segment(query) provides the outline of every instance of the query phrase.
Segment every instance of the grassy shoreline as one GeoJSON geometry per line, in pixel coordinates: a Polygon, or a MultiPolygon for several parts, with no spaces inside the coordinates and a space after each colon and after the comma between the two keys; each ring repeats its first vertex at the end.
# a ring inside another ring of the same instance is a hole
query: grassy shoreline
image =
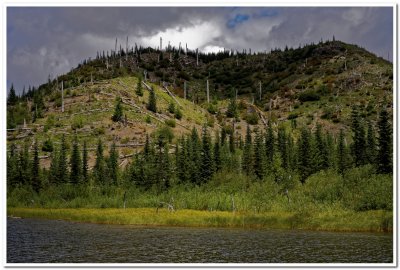
{"type": "Polygon", "coordinates": [[[125,209],[117,208],[65,208],[61,209],[55,208],[7,208],[7,216],[26,218],[57,219],[78,222],[105,224],[159,226],[207,227],[248,228],[281,229],[294,229],[313,230],[355,232],[391,232],[393,228],[393,216],[392,212],[378,210],[361,212],[345,211],[313,213],[313,214],[302,212],[268,212],[260,213],[238,212],[214,211],[205,211],[184,209],[170,212],[166,209],[144,208],[129,208],[125,209]]]}

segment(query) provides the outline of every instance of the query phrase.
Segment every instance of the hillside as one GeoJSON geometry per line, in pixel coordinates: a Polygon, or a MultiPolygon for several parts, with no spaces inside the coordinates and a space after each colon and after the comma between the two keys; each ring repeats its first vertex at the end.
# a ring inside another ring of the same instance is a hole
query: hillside
{"type": "MultiPolygon", "coordinates": [[[[117,53],[98,53],[96,59],[83,61],[77,68],[35,89],[31,88],[16,102],[7,106],[8,131],[7,136],[8,142],[21,144],[25,138],[36,138],[39,142],[52,141],[57,145],[63,133],[70,141],[76,133],[78,138],[86,140],[91,150],[95,150],[98,137],[109,145],[114,141],[120,149],[121,164],[144,144],[146,136],[153,134],[167,124],[171,126],[174,136],[173,144],[182,134],[188,134],[193,127],[200,131],[203,125],[207,124],[212,135],[218,130],[224,129],[229,133],[233,128],[237,144],[244,139],[247,123],[251,124],[254,128],[265,129],[270,120],[275,131],[281,126],[291,130],[293,135],[299,134],[299,127],[307,126],[313,130],[317,123],[334,134],[349,127],[351,107],[355,104],[361,105],[362,115],[375,123],[379,106],[385,102],[392,103],[392,64],[360,48],[337,41],[332,41],[295,49],[275,50],[268,53],[255,53],[245,52],[232,54],[228,51],[217,54],[199,54],[199,62],[197,66],[195,50],[185,53],[174,48],[161,52],[148,48],[132,48],[127,54],[122,50],[117,53]],[[155,89],[157,100],[157,114],[147,110],[149,90],[142,84],[144,94],[142,98],[135,93],[139,76],[145,79],[147,84],[155,89]],[[111,119],[118,96],[122,98],[124,121],[114,123],[111,119]],[[230,102],[237,92],[238,115],[234,118],[227,116],[226,112],[230,102]],[[169,108],[171,103],[182,111],[182,118],[177,120],[169,108]],[[65,111],[61,113],[61,81],[63,82],[65,111]],[[210,102],[206,98],[206,83],[208,79],[210,102]],[[188,99],[184,99],[184,85],[186,81],[188,99]],[[167,93],[166,87],[172,92],[174,97],[167,93]]],[[[43,151],[40,155],[45,166],[49,165],[48,153],[43,151]]],[[[94,159],[88,162],[93,165],[94,159]]]]}

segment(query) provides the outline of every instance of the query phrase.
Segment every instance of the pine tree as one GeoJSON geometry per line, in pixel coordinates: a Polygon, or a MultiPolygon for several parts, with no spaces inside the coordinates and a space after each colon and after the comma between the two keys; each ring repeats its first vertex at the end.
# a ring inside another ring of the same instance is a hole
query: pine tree
{"type": "Polygon", "coordinates": [[[59,156],[59,153],[57,148],[54,148],[54,149],[51,155],[51,162],[48,177],[48,182],[51,184],[55,185],[59,183],[58,178],[58,172],[59,164],[58,160],[59,156]]]}
{"type": "Polygon", "coordinates": [[[59,155],[58,162],[57,178],[59,183],[66,183],[68,179],[67,157],[67,147],[65,137],[63,134],[61,142],[61,147],[59,155]]]}
{"type": "Polygon", "coordinates": [[[314,135],[315,141],[315,155],[313,156],[314,160],[315,169],[314,170],[315,172],[326,169],[329,167],[328,158],[328,154],[325,140],[324,139],[322,133],[322,128],[320,124],[318,124],[314,135]]]}
{"type": "Polygon", "coordinates": [[[113,185],[118,185],[118,158],[119,156],[118,151],[117,151],[115,142],[112,143],[109,153],[108,164],[108,171],[112,186],[113,185]]]}
{"type": "Polygon", "coordinates": [[[23,185],[25,185],[29,183],[29,176],[30,172],[29,171],[30,165],[29,152],[29,148],[28,141],[26,140],[23,145],[23,149],[20,149],[18,159],[18,168],[19,176],[18,174],[19,182],[23,185]]]}
{"type": "Polygon", "coordinates": [[[118,122],[122,120],[123,116],[122,100],[119,96],[116,100],[116,103],[114,113],[112,117],[112,119],[114,122],[118,122]]]}
{"type": "Polygon", "coordinates": [[[88,181],[88,156],[87,143],[88,142],[84,141],[83,148],[82,169],[82,176],[84,183],[87,183],[88,181]]]}
{"type": "Polygon", "coordinates": [[[233,129],[232,131],[229,135],[229,147],[230,151],[232,154],[235,153],[235,139],[233,129]]]}
{"type": "Polygon", "coordinates": [[[256,134],[255,140],[254,155],[254,159],[253,157],[254,163],[254,172],[258,179],[262,179],[265,175],[265,161],[263,147],[264,143],[263,140],[263,136],[261,132],[262,131],[257,131],[256,134]]]}
{"type": "Polygon", "coordinates": [[[349,156],[347,148],[345,144],[345,138],[344,131],[342,130],[340,130],[340,132],[337,145],[337,164],[338,172],[342,175],[344,175],[345,170],[349,168],[350,157],[349,156]]]}
{"type": "Polygon", "coordinates": [[[142,78],[143,77],[139,76],[137,86],[135,91],[138,96],[143,96],[142,80],[142,78]]]}
{"type": "Polygon", "coordinates": [[[325,136],[326,146],[328,157],[328,167],[331,168],[336,168],[336,152],[334,139],[330,133],[326,131],[325,136]]]}
{"type": "Polygon", "coordinates": [[[366,158],[369,164],[375,164],[376,159],[377,155],[376,137],[375,132],[373,128],[372,124],[369,120],[368,122],[366,148],[366,158]]]}
{"type": "Polygon", "coordinates": [[[103,147],[101,139],[98,140],[96,155],[96,160],[94,168],[94,175],[97,183],[100,184],[104,184],[104,177],[105,171],[103,151],[103,147]]]}
{"type": "Polygon", "coordinates": [[[9,152],[7,156],[7,187],[10,189],[16,187],[19,182],[18,163],[17,155],[16,146],[13,142],[10,146],[10,148],[9,152]]]}
{"type": "Polygon", "coordinates": [[[287,136],[284,128],[282,127],[278,129],[278,139],[277,137],[278,148],[282,162],[282,167],[287,170],[289,168],[289,164],[288,159],[289,161],[288,153],[287,140],[287,136]]]}
{"type": "Polygon", "coordinates": [[[38,143],[36,140],[34,143],[33,153],[33,157],[31,171],[31,185],[33,189],[38,194],[41,188],[40,168],[39,162],[39,158],[38,154],[39,152],[38,147],[38,143]]]}
{"type": "Polygon", "coordinates": [[[82,173],[81,171],[82,165],[79,148],[77,136],[75,136],[73,144],[72,151],[70,158],[70,169],[71,167],[70,176],[70,183],[75,184],[81,183],[81,179],[82,173]]]}
{"type": "Polygon", "coordinates": [[[200,173],[201,175],[202,183],[206,183],[212,176],[214,172],[214,164],[212,154],[211,143],[211,139],[208,133],[207,128],[206,126],[203,127],[202,136],[202,141],[201,162],[200,173]]]}
{"type": "Polygon", "coordinates": [[[202,149],[201,144],[197,130],[193,127],[190,137],[190,140],[188,140],[188,150],[190,163],[189,164],[190,180],[195,184],[200,184],[201,180],[200,170],[201,166],[201,153],[202,149]]]}
{"type": "Polygon", "coordinates": [[[302,128],[300,137],[298,143],[298,172],[300,176],[300,181],[304,184],[306,179],[311,175],[314,169],[313,167],[312,169],[312,154],[310,150],[311,148],[311,138],[310,133],[306,128],[302,128]]]}
{"type": "Polygon", "coordinates": [[[147,109],[155,113],[157,112],[156,97],[155,93],[155,89],[152,88],[149,95],[149,99],[147,107],[147,109]]]}
{"type": "Polygon", "coordinates": [[[226,113],[227,117],[232,118],[236,118],[238,116],[236,100],[232,98],[230,101],[229,105],[228,106],[227,111],[226,113]]]}
{"type": "Polygon", "coordinates": [[[246,135],[245,139],[245,143],[243,151],[242,162],[242,166],[243,172],[249,175],[252,173],[253,163],[253,158],[252,160],[253,155],[252,139],[250,127],[251,126],[247,125],[246,135]]]}
{"type": "Polygon", "coordinates": [[[354,105],[352,112],[352,126],[353,136],[352,153],[354,160],[356,166],[360,166],[366,164],[366,155],[365,150],[366,152],[365,130],[363,124],[362,124],[360,115],[357,107],[355,106],[354,105]]]}
{"type": "Polygon", "coordinates": [[[221,152],[220,147],[220,143],[219,132],[216,132],[215,140],[214,145],[214,157],[215,171],[217,172],[221,170],[222,169],[221,152]]]}
{"type": "Polygon", "coordinates": [[[8,105],[15,105],[18,99],[17,94],[16,96],[15,90],[13,84],[11,84],[10,91],[8,96],[8,100],[7,101],[8,105]]]}
{"type": "Polygon", "coordinates": [[[391,139],[392,135],[392,131],[391,126],[389,122],[389,115],[385,107],[383,107],[380,112],[378,124],[378,133],[379,135],[378,140],[378,144],[379,148],[377,157],[378,171],[380,173],[392,173],[392,141],[391,139]]]}
{"type": "Polygon", "coordinates": [[[275,140],[272,127],[271,125],[271,121],[269,121],[265,141],[266,160],[268,164],[273,164],[274,152],[274,148],[275,140]]]}

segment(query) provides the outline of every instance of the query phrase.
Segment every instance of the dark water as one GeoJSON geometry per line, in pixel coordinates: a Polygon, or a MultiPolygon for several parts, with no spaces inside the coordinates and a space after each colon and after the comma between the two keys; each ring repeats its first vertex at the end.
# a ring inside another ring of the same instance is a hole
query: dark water
{"type": "Polygon", "coordinates": [[[315,232],[311,231],[260,230],[201,228],[138,227],[126,226],[71,223],[63,221],[27,219],[7,219],[7,263],[14,263],[389,263],[393,262],[392,241],[392,234],[315,232]]]}

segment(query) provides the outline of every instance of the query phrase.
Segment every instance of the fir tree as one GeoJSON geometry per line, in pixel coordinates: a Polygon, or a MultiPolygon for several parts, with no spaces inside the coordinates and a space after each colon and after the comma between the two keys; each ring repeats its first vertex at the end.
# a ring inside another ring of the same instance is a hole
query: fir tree
{"type": "Polygon", "coordinates": [[[33,190],[37,193],[39,193],[41,186],[40,170],[39,157],[38,142],[36,141],[34,142],[33,151],[33,157],[31,169],[31,183],[33,190]]]}
{"type": "Polygon", "coordinates": [[[16,96],[15,90],[13,85],[12,83],[10,89],[7,102],[9,106],[10,105],[15,105],[18,99],[17,94],[16,96]]]}
{"type": "Polygon", "coordinates": [[[340,130],[340,132],[337,145],[337,164],[338,172],[343,176],[347,168],[348,170],[350,160],[347,148],[345,144],[345,136],[343,130],[340,130]]]}
{"type": "Polygon", "coordinates": [[[221,170],[222,169],[221,152],[220,147],[220,143],[219,132],[216,132],[214,147],[214,157],[215,171],[217,172],[221,170]]]}
{"type": "Polygon", "coordinates": [[[29,174],[30,174],[29,170],[30,166],[29,153],[29,148],[28,141],[26,140],[23,145],[23,149],[20,149],[18,159],[18,169],[19,175],[18,173],[19,182],[23,185],[25,185],[29,183],[29,174]]]}
{"type": "Polygon", "coordinates": [[[155,113],[157,112],[156,97],[155,93],[155,89],[152,88],[149,95],[149,99],[147,107],[147,109],[155,113]]]}
{"type": "Polygon", "coordinates": [[[9,152],[7,156],[7,187],[10,189],[16,187],[19,182],[18,163],[16,147],[14,143],[10,144],[10,148],[9,152]]]}
{"type": "Polygon", "coordinates": [[[320,124],[318,124],[314,135],[315,141],[315,155],[313,156],[314,160],[315,169],[314,170],[315,172],[326,169],[329,167],[328,158],[328,154],[325,140],[324,139],[322,133],[322,128],[320,124]]]}
{"type": "Polygon", "coordinates": [[[103,151],[103,147],[101,139],[98,140],[96,155],[96,160],[94,168],[94,173],[95,179],[98,184],[104,184],[104,177],[105,171],[103,151]]]}
{"type": "Polygon", "coordinates": [[[77,184],[81,182],[81,178],[82,174],[81,170],[82,168],[82,164],[81,160],[80,153],[77,136],[75,136],[73,144],[72,151],[70,158],[70,166],[71,170],[70,175],[70,183],[75,184],[77,184]]]}
{"type": "Polygon", "coordinates": [[[116,103],[114,113],[112,117],[112,119],[114,122],[118,122],[122,120],[123,114],[122,102],[121,98],[118,97],[116,100],[116,103]]]}
{"type": "Polygon", "coordinates": [[[88,142],[84,141],[83,148],[82,169],[82,176],[84,183],[87,183],[88,181],[88,156],[87,143],[88,142]]]}
{"type": "Polygon", "coordinates": [[[372,125],[370,121],[368,121],[366,148],[366,156],[367,162],[371,164],[375,164],[377,154],[376,137],[375,132],[372,125]]]}
{"type": "Polygon", "coordinates": [[[279,128],[278,131],[278,139],[277,137],[278,148],[281,158],[282,162],[282,166],[284,169],[288,169],[289,168],[289,164],[288,160],[289,160],[288,156],[287,137],[286,133],[284,128],[279,128]]]}
{"type": "Polygon", "coordinates": [[[227,111],[226,113],[227,117],[232,118],[236,118],[238,116],[236,100],[232,98],[230,101],[229,105],[228,106],[227,111]]]}
{"type": "Polygon", "coordinates": [[[378,144],[379,148],[377,157],[378,171],[380,173],[392,173],[392,139],[391,141],[392,133],[391,126],[389,122],[389,115],[385,107],[383,107],[380,112],[378,124],[378,133],[379,135],[378,140],[378,144]]]}
{"type": "Polygon", "coordinates": [[[274,149],[275,139],[273,134],[273,130],[271,125],[271,121],[269,121],[265,141],[265,146],[266,156],[268,164],[272,164],[273,163],[274,153],[274,149]]]}
{"type": "Polygon", "coordinates": [[[54,149],[51,155],[51,162],[48,177],[48,181],[49,183],[54,185],[59,183],[58,179],[59,157],[59,153],[57,148],[54,148],[54,149]]]}
{"type": "Polygon", "coordinates": [[[111,184],[116,185],[118,184],[118,158],[119,156],[118,151],[117,151],[115,142],[112,143],[109,153],[108,164],[108,172],[111,182],[111,184]]]}
{"type": "Polygon", "coordinates": [[[61,142],[61,147],[58,160],[58,165],[57,178],[59,183],[66,183],[68,179],[67,157],[67,147],[65,137],[63,134],[61,142]]]}
{"type": "Polygon", "coordinates": [[[142,78],[143,77],[139,76],[137,86],[135,91],[138,96],[143,96],[142,80],[142,78]]]}
{"type": "Polygon", "coordinates": [[[201,160],[200,175],[201,173],[202,183],[203,183],[207,182],[212,176],[214,172],[214,164],[212,154],[211,143],[211,139],[208,133],[207,128],[206,126],[203,127],[202,136],[202,143],[201,160]]]}
{"type": "Polygon", "coordinates": [[[251,126],[247,125],[246,135],[245,139],[245,143],[243,151],[242,160],[242,166],[243,172],[249,175],[252,173],[253,163],[253,158],[252,160],[253,155],[252,139],[250,127],[251,126]]]}
{"type": "Polygon", "coordinates": [[[189,167],[190,177],[191,181],[195,184],[200,184],[201,180],[200,170],[201,164],[201,153],[202,149],[200,140],[196,129],[193,127],[190,137],[190,140],[188,140],[188,144],[189,162],[190,160],[189,167]]]}
{"type": "Polygon", "coordinates": [[[354,160],[356,166],[360,166],[366,164],[366,155],[365,150],[366,152],[365,130],[363,124],[362,124],[360,115],[357,107],[355,106],[354,105],[352,112],[352,126],[353,136],[352,153],[354,160]]]}
{"type": "Polygon", "coordinates": [[[258,179],[262,179],[265,175],[265,169],[264,171],[265,165],[265,161],[263,147],[263,136],[261,132],[262,131],[257,131],[255,139],[254,156],[254,172],[258,179]]]}
{"type": "Polygon", "coordinates": [[[300,181],[304,184],[307,177],[311,175],[314,169],[313,167],[312,169],[312,154],[310,150],[311,148],[311,139],[310,132],[305,128],[301,129],[301,134],[298,143],[298,172],[300,176],[300,181]]]}

